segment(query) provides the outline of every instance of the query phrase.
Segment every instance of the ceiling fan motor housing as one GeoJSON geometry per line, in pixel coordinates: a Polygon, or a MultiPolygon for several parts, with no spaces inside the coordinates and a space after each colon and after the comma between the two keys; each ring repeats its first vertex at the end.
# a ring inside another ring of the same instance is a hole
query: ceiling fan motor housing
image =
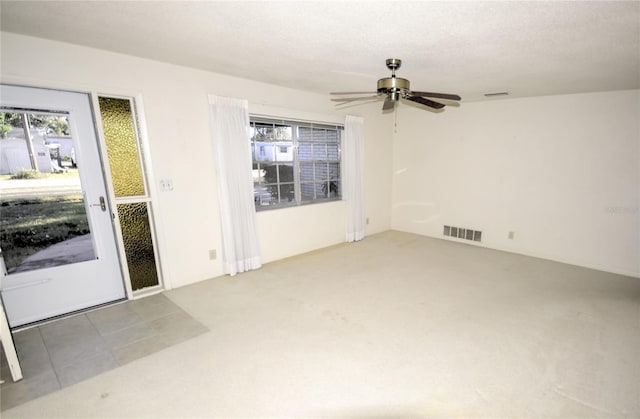
{"type": "Polygon", "coordinates": [[[377,92],[387,94],[393,94],[393,100],[398,100],[398,93],[402,93],[403,97],[406,92],[410,91],[410,84],[409,80],[402,78],[391,77],[387,78],[379,79],[377,83],[377,92]]]}

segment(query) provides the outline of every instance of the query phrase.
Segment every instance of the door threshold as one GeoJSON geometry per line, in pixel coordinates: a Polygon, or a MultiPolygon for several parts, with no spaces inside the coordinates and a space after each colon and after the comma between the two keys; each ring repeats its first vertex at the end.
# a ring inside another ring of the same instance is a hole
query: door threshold
{"type": "Polygon", "coordinates": [[[40,326],[57,321],[63,319],[73,317],[82,314],[100,309],[109,306],[120,304],[128,301],[127,297],[120,299],[77,310],[67,313],[55,316],[41,320],[29,323],[11,328],[11,332],[17,332],[29,329],[40,326]]]}

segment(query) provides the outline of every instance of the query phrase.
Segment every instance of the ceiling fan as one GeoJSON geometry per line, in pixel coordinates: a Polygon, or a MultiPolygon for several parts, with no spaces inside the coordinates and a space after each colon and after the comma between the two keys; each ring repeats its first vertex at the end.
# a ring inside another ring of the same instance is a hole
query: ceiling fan
{"type": "Polygon", "coordinates": [[[435,109],[445,108],[445,104],[428,99],[429,98],[437,98],[455,101],[461,100],[460,95],[440,93],[411,91],[409,80],[396,77],[395,71],[400,68],[402,60],[391,58],[386,60],[386,67],[392,71],[391,77],[379,79],[377,83],[377,92],[331,92],[331,95],[356,95],[373,94],[374,96],[355,97],[332,99],[334,101],[339,101],[338,106],[361,100],[370,100],[385,96],[385,100],[382,109],[384,111],[394,109],[396,103],[401,99],[408,100],[435,109]]]}

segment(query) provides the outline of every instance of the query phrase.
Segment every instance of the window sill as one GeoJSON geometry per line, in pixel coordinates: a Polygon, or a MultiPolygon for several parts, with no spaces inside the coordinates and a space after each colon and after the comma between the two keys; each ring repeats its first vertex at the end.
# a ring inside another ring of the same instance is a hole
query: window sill
{"type": "Polygon", "coordinates": [[[299,204],[283,205],[275,205],[271,206],[255,207],[257,213],[269,212],[274,210],[291,209],[303,207],[307,207],[311,206],[327,204],[335,202],[340,202],[344,200],[340,197],[341,198],[329,198],[320,200],[316,200],[309,202],[303,202],[299,204]]]}

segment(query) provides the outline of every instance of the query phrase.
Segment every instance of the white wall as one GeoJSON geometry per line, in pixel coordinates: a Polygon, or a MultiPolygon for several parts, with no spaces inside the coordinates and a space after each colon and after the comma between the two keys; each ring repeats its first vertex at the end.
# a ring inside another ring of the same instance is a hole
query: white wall
{"type": "MultiPolygon", "coordinates": [[[[137,96],[142,98],[150,151],[152,179],[173,179],[174,191],[162,192],[153,184],[151,190],[157,215],[158,244],[166,283],[172,288],[222,275],[220,259],[209,261],[208,249],[221,249],[215,168],[210,133],[207,95],[212,94],[249,99],[251,112],[290,117],[317,116],[343,122],[345,112],[336,112],[327,95],[319,95],[114,53],[8,33],[1,33],[1,81],[5,83],[93,92],[112,95],[137,96]]],[[[275,260],[344,241],[344,202],[264,212],[258,215],[261,244],[265,261],[275,260]]],[[[367,137],[366,182],[366,209],[372,220],[368,230],[369,234],[388,229],[390,225],[391,146],[390,131],[381,129],[380,111],[365,107],[349,108],[348,113],[365,117],[367,137]]]]}
{"type": "Polygon", "coordinates": [[[640,276],[639,214],[640,160],[640,90],[504,100],[462,104],[460,108],[448,108],[440,115],[405,106],[400,109],[394,143],[392,228],[435,237],[443,237],[443,224],[483,230],[483,246],[629,275],[640,276]],[[516,233],[513,240],[508,239],[508,231],[516,233]]]}

